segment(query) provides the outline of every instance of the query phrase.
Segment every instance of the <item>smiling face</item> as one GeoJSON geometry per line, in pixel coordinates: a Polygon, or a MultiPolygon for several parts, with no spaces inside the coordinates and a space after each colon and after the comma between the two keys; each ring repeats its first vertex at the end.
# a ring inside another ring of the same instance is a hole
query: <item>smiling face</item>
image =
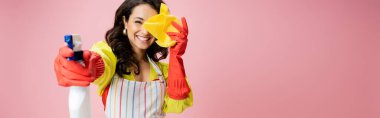
{"type": "Polygon", "coordinates": [[[127,30],[127,34],[130,42],[134,50],[145,50],[147,49],[154,43],[155,39],[147,30],[143,28],[143,23],[149,18],[155,15],[157,15],[157,11],[152,8],[149,4],[142,4],[133,8],[132,12],[128,20],[124,15],[123,19],[124,25],[127,30]]]}

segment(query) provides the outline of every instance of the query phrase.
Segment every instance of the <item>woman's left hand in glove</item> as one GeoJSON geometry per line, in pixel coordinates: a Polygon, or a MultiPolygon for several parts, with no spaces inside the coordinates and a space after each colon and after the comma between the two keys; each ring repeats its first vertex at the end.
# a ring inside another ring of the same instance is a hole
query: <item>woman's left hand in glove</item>
{"type": "Polygon", "coordinates": [[[187,23],[185,18],[181,18],[182,23],[182,27],[175,22],[172,22],[172,25],[180,32],[168,32],[167,34],[169,35],[171,39],[176,41],[176,44],[170,48],[169,67],[168,72],[169,70],[168,77],[168,85],[167,92],[170,98],[176,99],[179,100],[187,98],[190,91],[190,89],[187,82],[186,77],[183,61],[181,57],[185,52],[187,44],[188,39],[187,38],[188,34],[188,30],[187,23]]]}

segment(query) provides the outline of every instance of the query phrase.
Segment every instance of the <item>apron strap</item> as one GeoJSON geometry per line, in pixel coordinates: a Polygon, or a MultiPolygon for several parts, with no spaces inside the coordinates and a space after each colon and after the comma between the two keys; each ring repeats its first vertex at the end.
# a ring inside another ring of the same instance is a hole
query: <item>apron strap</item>
{"type": "Polygon", "coordinates": [[[162,72],[161,71],[155,62],[147,55],[148,61],[149,59],[150,65],[151,63],[153,67],[158,76],[158,78],[162,81],[164,81],[162,72]]]}

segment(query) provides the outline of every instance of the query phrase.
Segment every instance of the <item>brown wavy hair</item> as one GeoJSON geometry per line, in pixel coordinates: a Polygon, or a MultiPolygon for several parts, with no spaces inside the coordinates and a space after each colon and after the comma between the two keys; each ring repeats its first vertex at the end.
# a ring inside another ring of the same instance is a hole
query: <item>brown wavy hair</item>
{"type": "MultiPolygon", "coordinates": [[[[116,72],[119,76],[123,76],[121,75],[125,74],[129,75],[132,72],[126,68],[132,67],[136,67],[137,68],[137,72],[133,72],[138,75],[140,70],[140,66],[137,61],[136,57],[133,56],[135,52],[132,49],[132,47],[127,36],[123,34],[123,30],[125,29],[122,17],[125,16],[126,20],[128,21],[134,7],[135,7],[142,4],[148,4],[159,13],[160,5],[161,3],[165,3],[161,0],[125,0],[119,7],[116,12],[114,24],[112,28],[108,30],[105,36],[107,44],[110,46],[113,52],[116,56],[117,57],[116,72]]],[[[153,61],[158,62],[158,61],[166,58],[168,54],[168,49],[163,47],[157,46],[159,45],[155,42],[147,49],[146,53],[153,61]]]]}

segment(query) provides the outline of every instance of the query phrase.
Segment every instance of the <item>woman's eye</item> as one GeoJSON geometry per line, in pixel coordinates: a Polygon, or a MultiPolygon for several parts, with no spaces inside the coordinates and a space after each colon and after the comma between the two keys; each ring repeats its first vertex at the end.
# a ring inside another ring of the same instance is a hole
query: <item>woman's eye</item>
{"type": "Polygon", "coordinates": [[[141,21],[135,21],[135,23],[139,24],[143,24],[142,23],[141,21]]]}

